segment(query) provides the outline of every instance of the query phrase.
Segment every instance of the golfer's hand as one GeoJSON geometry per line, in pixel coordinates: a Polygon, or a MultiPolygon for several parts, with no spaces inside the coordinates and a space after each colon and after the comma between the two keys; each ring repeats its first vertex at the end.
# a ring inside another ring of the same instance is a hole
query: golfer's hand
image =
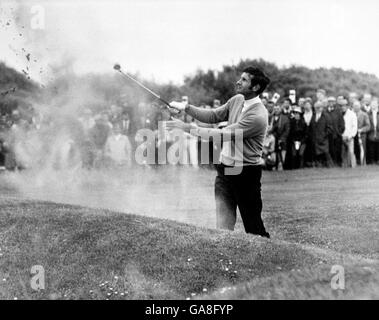
{"type": "Polygon", "coordinates": [[[182,130],[186,132],[190,132],[191,126],[190,124],[186,123],[181,120],[173,118],[172,119],[171,121],[166,121],[165,126],[166,130],[170,131],[171,130],[178,129],[182,130]]]}
{"type": "Polygon", "coordinates": [[[179,102],[173,101],[170,103],[170,106],[174,109],[178,110],[179,111],[184,111],[187,105],[187,104],[183,102],[179,102]]]}

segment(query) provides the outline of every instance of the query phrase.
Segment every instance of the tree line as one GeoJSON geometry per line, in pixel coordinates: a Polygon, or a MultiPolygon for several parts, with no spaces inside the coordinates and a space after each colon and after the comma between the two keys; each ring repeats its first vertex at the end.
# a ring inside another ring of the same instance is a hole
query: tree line
{"type": "MultiPolygon", "coordinates": [[[[328,95],[347,95],[350,91],[362,95],[367,92],[379,97],[379,80],[376,75],[338,68],[323,68],[311,69],[303,66],[293,65],[286,67],[279,67],[274,63],[259,59],[251,60],[246,58],[233,65],[225,65],[219,70],[197,70],[192,74],[185,76],[181,85],[171,83],[159,84],[149,80],[142,81],[161,95],[164,99],[169,100],[179,99],[185,95],[189,97],[191,103],[198,105],[206,104],[211,105],[214,99],[219,99],[222,104],[235,94],[234,85],[243,69],[251,64],[262,68],[272,80],[266,91],[279,93],[284,98],[291,89],[296,89],[297,96],[314,97],[317,89],[322,88],[326,90],[328,95]]],[[[103,104],[116,103],[125,100],[131,105],[137,105],[141,101],[150,102],[154,99],[131,83],[127,83],[116,74],[91,74],[78,76],[72,73],[60,73],[59,77],[53,80],[43,88],[35,82],[27,78],[25,74],[9,67],[4,63],[0,61],[0,106],[2,114],[18,106],[27,104],[31,94],[35,98],[41,96],[47,96],[53,99],[58,96],[62,96],[69,100],[70,94],[74,95],[73,87],[77,89],[78,93],[83,92],[83,85],[86,91],[91,92],[91,98],[86,102],[84,98],[80,103],[96,105],[99,109],[103,104]]]]}

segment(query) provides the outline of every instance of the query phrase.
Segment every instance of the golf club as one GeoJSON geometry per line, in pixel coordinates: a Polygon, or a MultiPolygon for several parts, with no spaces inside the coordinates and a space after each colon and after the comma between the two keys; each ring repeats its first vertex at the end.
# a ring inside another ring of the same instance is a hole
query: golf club
{"type": "Polygon", "coordinates": [[[156,98],[159,100],[168,107],[171,113],[179,113],[179,111],[175,109],[173,109],[167,101],[162,98],[156,93],[150,89],[148,88],[140,82],[125,72],[122,71],[121,68],[120,64],[115,64],[113,68],[117,71],[119,72],[125,77],[131,80],[154,96],[156,98]]]}

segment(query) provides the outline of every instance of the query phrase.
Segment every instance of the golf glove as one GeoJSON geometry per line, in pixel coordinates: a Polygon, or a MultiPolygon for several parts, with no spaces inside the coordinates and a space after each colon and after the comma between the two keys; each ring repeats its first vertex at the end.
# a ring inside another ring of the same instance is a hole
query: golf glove
{"type": "Polygon", "coordinates": [[[170,104],[171,107],[179,111],[184,111],[187,105],[186,103],[182,102],[180,102],[172,101],[170,104]]]}

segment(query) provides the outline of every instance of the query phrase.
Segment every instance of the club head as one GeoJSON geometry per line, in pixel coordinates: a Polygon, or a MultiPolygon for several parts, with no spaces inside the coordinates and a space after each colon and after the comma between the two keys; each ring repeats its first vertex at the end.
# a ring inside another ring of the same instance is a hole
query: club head
{"type": "Polygon", "coordinates": [[[118,71],[122,70],[121,69],[121,68],[120,64],[115,64],[113,68],[118,71]]]}

